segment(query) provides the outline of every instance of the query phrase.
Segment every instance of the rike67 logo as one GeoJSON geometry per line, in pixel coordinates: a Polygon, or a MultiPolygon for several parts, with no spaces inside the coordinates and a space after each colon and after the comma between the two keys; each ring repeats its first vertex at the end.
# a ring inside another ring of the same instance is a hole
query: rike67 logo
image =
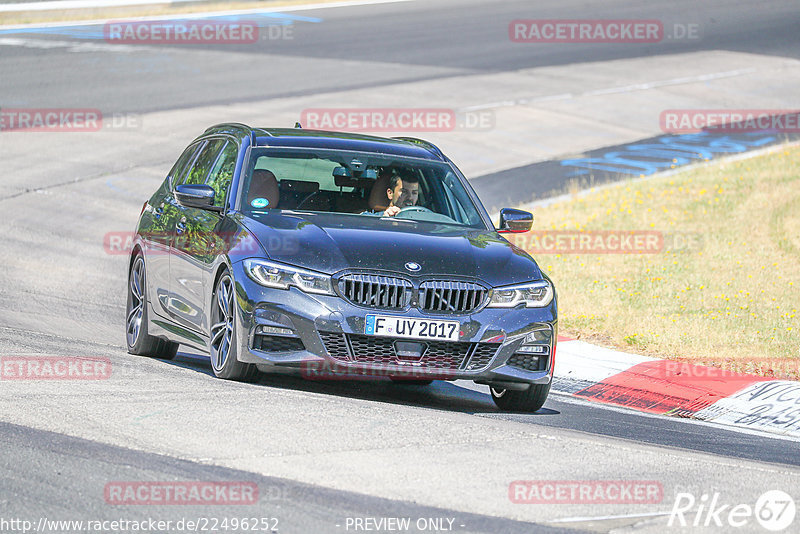
{"type": "Polygon", "coordinates": [[[756,522],[766,530],[774,532],[784,531],[794,522],[796,511],[795,502],[789,494],[780,490],[771,490],[762,494],[753,505],[746,503],[733,504],[724,501],[718,491],[710,495],[705,493],[698,499],[694,494],[686,492],[677,493],[668,522],[668,527],[697,528],[721,527],[726,531],[736,528],[747,527],[752,528],[756,522]]]}

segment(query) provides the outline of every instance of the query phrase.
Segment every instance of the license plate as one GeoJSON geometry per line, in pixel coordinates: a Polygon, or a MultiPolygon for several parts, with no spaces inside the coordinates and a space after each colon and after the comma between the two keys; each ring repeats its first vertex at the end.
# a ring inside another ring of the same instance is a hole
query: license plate
{"type": "Polygon", "coordinates": [[[459,341],[460,323],[456,321],[434,320],[378,315],[366,315],[365,334],[370,335],[395,337],[400,338],[427,339],[451,341],[459,341]]]}

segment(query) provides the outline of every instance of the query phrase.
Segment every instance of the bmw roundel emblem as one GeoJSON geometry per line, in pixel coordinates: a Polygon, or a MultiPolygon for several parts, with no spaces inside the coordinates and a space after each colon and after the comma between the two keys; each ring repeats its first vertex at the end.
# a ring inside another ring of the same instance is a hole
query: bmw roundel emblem
{"type": "Polygon", "coordinates": [[[418,263],[414,262],[408,262],[404,265],[406,269],[412,272],[416,272],[420,270],[422,268],[421,267],[418,263]]]}

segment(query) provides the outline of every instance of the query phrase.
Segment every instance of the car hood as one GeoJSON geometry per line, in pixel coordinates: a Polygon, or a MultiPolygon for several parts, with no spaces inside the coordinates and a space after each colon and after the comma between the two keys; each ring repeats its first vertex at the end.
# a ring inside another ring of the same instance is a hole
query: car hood
{"type": "Polygon", "coordinates": [[[481,230],[453,225],[342,214],[286,212],[271,211],[262,213],[253,213],[242,219],[242,223],[262,245],[269,259],[288,264],[330,274],[346,269],[385,271],[423,277],[434,275],[460,276],[479,279],[493,286],[497,286],[542,279],[542,275],[537,264],[527,253],[506,241],[493,230],[481,230]],[[408,262],[414,262],[422,266],[418,272],[412,273],[404,266],[408,262]]]}

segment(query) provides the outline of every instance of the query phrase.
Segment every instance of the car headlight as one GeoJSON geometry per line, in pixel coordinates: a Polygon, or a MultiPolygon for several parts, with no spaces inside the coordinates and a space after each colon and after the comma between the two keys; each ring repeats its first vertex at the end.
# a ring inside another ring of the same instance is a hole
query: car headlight
{"type": "Polygon", "coordinates": [[[539,281],[516,285],[493,288],[490,293],[490,301],[487,307],[514,307],[523,303],[527,307],[543,307],[549,305],[553,298],[554,291],[552,285],[546,280],[539,281]]]}
{"type": "Polygon", "coordinates": [[[272,288],[287,289],[292,285],[307,293],[324,294],[333,295],[331,277],[324,274],[270,261],[255,259],[246,259],[243,263],[246,272],[251,279],[263,286],[272,288]]]}

